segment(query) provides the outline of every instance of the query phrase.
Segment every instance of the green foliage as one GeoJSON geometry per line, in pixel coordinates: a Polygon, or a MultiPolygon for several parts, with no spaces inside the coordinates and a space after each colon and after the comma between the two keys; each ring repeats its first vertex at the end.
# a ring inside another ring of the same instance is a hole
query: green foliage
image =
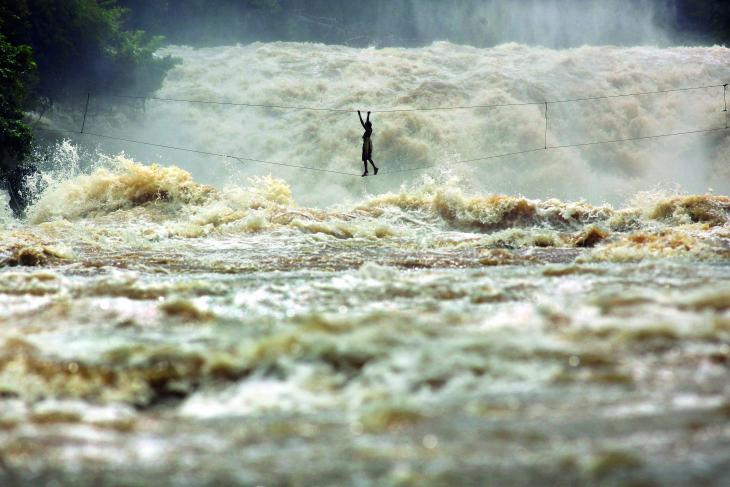
{"type": "Polygon", "coordinates": [[[154,54],[162,38],[149,37],[141,31],[129,31],[123,28],[123,17],[126,11],[111,0],[0,0],[0,185],[10,193],[10,206],[16,215],[22,215],[32,193],[27,186],[29,177],[36,169],[27,159],[31,151],[32,131],[24,121],[24,111],[38,105],[46,105],[50,102],[77,99],[82,92],[126,92],[147,93],[159,88],[166,73],[176,62],[171,58],[157,58],[154,54]]]}
{"type": "Polygon", "coordinates": [[[53,99],[77,95],[85,91],[122,91],[149,92],[159,87],[167,70],[174,65],[174,60],[168,57],[160,59],[152,55],[160,44],[161,38],[150,38],[140,31],[128,31],[123,28],[122,21],[126,10],[116,5],[116,1],[72,0],[0,0],[0,17],[4,18],[3,31],[11,43],[17,45],[25,44],[32,47],[37,62],[40,81],[37,86],[37,95],[53,99]]]}
{"type": "Polygon", "coordinates": [[[13,46],[0,33],[0,149],[3,168],[7,158],[17,161],[22,159],[29,153],[32,136],[30,129],[23,121],[23,109],[27,96],[26,86],[32,83],[36,66],[32,58],[32,49],[27,45],[13,46]]]}

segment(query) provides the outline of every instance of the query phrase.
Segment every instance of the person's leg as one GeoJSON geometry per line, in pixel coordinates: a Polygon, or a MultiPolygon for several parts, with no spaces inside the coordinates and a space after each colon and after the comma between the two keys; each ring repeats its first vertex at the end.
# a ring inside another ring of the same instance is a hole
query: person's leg
{"type": "Polygon", "coordinates": [[[368,163],[367,159],[365,159],[363,160],[364,166],[364,171],[363,176],[367,175],[368,173],[368,163]]]}
{"type": "Polygon", "coordinates": [[[379,169],[376,166],[371,158],[369,161],[372,166],[374,170],[375,175],[377,175],[379,169]]]}
{"type": "Polygon", "coordinates": [[[22,217],[27,204],[19,186],[18,181],[11,179],[8,185],[8,192],[10,197],[9,204],[10,207],[13,212],[14,216],[18,218],[22,217]]]}

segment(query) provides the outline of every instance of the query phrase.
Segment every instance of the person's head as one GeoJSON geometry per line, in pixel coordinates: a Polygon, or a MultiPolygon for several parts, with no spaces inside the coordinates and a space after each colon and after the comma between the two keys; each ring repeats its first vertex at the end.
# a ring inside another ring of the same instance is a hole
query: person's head
{"type": "Polygon", "coordinates": [[[365,127],[368,129],[372,128],[372,124],[369,120],[365,122],[365,127]]]}

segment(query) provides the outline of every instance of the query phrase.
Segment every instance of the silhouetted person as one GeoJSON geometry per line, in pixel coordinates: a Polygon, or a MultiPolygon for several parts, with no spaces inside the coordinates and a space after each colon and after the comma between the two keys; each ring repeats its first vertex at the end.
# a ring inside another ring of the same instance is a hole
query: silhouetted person
{"type": "Polygon", "coordinates": [[[368,175],[368,163],[369,161],[374,170],[374,175],[378,175],[378,169],[375,165],[372,159],[373,147],[371,136],[373,132],[372,125],[370,121],[370,116],[371,112],[367,112],[367,117],[366,121],[363,121],[360,111],[358,109],[358,114],[361,124],[365,130],[363,137],[362,160],[364,164],[364,172],[362,176],[364,177],[368,175]]]}
{"type": "Polygon", "coordinates": [[[0,189],[6,189],[10,197],[9,201],[9,205],[16,217],[23,216],[25,209],[31,202],[31,188],[29,188],[27,183],[29,177],[37,172],[37,168],[33,165],[28,163],[20,163],[14,158],[9,156],[0,147],[0,189]]]}

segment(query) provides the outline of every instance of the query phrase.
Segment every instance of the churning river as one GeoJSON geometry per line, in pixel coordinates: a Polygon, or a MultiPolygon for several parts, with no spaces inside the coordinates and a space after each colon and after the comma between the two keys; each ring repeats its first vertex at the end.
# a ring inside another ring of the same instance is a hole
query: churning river
{"type": "MultiPolygon", "coordinates": [[[[433,168],[366,178],[305,171],[79,136],[56,146],[44,177],[48,186],[21,222],[3,215],[0,230],[0,478],[3,484],[144,485],[388,486],[427,485],[729,485],[730,476],[730,197],[730,138],[725,131],[547,151],[464,164],[452,162],[543,147],[546,132],[543,104],[492,108],[374,113],[375,160],[384,172],[426,166],[433,168]]],[[[723,48],[587,47],[559,50],[508,44],[486,50],[440,42],[418,49],[359,49],[311,44],[271,43],[203,49],[175,47],[165,50],[183,60],[168,76],[158,98],[372,110],[527,103],[703,86],[712,88],[550,105],[547,145],[554,146],[719,128],[726,124],[722,85],[729,78],[730,50],[723,48]]],[[[355,114],[150,100],[122,111],[100,97],[92,97],[86,131],[122,138],[358,174],[362,130],[355,114]]],[[[79,116],[56,114],[49,127],[68,128],[79,116]]]]}

